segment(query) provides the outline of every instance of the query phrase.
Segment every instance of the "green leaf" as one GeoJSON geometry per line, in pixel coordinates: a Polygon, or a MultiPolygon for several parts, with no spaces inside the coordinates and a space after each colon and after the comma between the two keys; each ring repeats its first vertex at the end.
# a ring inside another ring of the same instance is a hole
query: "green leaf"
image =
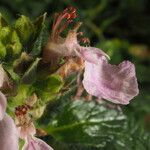
{"type": "Polygon", "coordinates": [[[43,91],[37,90],[38,95],[37,93],[38,96],[39,94],[39,98],[40,96],[42,103],[40,104],[42,105],[40,106],[45,105],[49,102],[53,100],[55,100],[55,99],[58,95],[58,93],[45,92],[43,91]]]}
{"type": "Polygon", "coordinates": [[[9,42],[11,38],[10,33],[11,35],[11,28],[9,27],[4,27],[0,29],[0,40],[4,43],[2,44],[6,44],[5,45],[9,43],[7,42],[9,42]]]}
{"type": "Polygon", "coordinates": [[[58,93],[63,86],[63,81],[61,77],[58,75],[55,74],[51,75],[44,80],[37,81],[34,86],[36,87],[37,91],[37,93],[42,100],[43,102],[47,102],[52,99],[56,97],[58,93]]]}
{"type": "Polygon", "coordinates": [[[32,37],[33,39],[32,35],[33,37],[34,31],[34,26],[32,22],[31,22],[29,18],[23,15],[21,15],[19,19],[15,22],[15,28],[22,42],[24,43],[28,42],[32,37]]]}
{"type": "Polygon", "coordinates": [[[20,44],[20,40],[15,30],[13,30],[9,27],[4,27],[0,29],[0,40],[3,44],[4,46],[5,44],[6,51],[8,56],[10,56],[10,58],[11,58],[18,55],[21,51],[22,47],[21,42],[20,44]]]}
{"type": "Polygon", "coordinates": [[[116,135],[121,134],[122,131],[125,125],[125,122],[126,118],[124,114],[120,111],[119,111],[115,108],[110,108],[106,106],[93,101],[89,102],[87,102],[83,100],[76,100],[76,101],[66,104],[59,114],[54,117],[53,120],[45,129],[49,134],[53,136],[56,140],[61,141],[68,143],[80,144],[88,146],[98,147],[102,147],[106,145],[106,143],[112,141],[115,137],[116,135]]]}
{"type": "Polygon", "coordinates": [[[19,82],[20,78],[18,75],[18,74],[15,73],[13,69],[12,65],[8,65],[8,64],[4,66],[4,68],[7,72],[9,75],[11,79],[13,79],[16,83],[19,82]]]}
{"type": "Polygon", "coordinates": [[[25,104],[27,98],[32,95],[33,91],[33,87],[32,89],[31,85],[19,84],[17,88],[17,95],[13,97],[10,97],[8,101],[9,104],[8,105],[12,107],[14,107],[15,105],[15,107],[19,105],[25,104]]]}
{"type": "Polygon", "coordinates": [[[44,24],[45,26],[46,13],[44,14],[37,18],[38,19],[34,22],[35,34],[35,38],[33,42],[34,43],[32,49],[32,51],[30,53],[31,55],[36,56],[40,54],[43,46],[45,43],[43,42],[47,41],[46,36],[47,38],[45,28],[44,24]]]}
{"type": "Polygon", "coordinates": [[[22,78],[22,82],[26,84],[30,84],[34,82],[36,80],[37,74],[37,67],[40,60],[40,58],[36,58],[36,59],[30,66],[23,76],[22,78]]]}
{"type": "Polygon", "coordinates": [[[7,51],[8,55],[10,55],[12,57],[18,55],[21,51],[22,47],[22,43],[21,45],[20,40],[15,30],[13,32],[12,30],[10,42],[7,46],[7,51]]]}
{"type": "Polygon", "coordinates": [[[57,93],[61,88],[63,86],[63,82],[62,77],[56,74],[54,74],[49,76],[48,76],[45,80],[39,81],[36,83],[36,87],[40,90],[44,91],[45,92],[57,93]]]}
{"type": "Polygon", "coordinates": [[[40,34],[37,38],[35,42],[34,43],[32,50],[30,53],[32,56],[37,56],[41,53],[42,49],[42,48],[44,44],[43,45],[44,38],[45,34],[44,36],[45,32],[44,34],[43,29],[40,34]]]}
{"type": "MultiPolygon", "coordinates": [[[[117,140],[115,139],[106,145],[105,149],[108,150],[111,148],[111,149],[120,150],[149,150],[150,148],[150,135],[149,133],[144,131],[143,127],[139,127],[137,124],[135,118],[134,121],[133,120],[132,125],[129,126],[130,123],[128,122],[128,125],[126,129],[123,133],[124,134],[118,135],[117,140]]],[[[128,120],[129,121],[132,119],[129,120],[129,117],[128,120]]]]}
{"type": "Polygon", "coordinates": [[[44,13],[44,14],[37,18],[35,22],[34,23],[35,33],[35,37],[37,37],[40,33],[44,26],[45,21],[47,13],[44,13]]]}

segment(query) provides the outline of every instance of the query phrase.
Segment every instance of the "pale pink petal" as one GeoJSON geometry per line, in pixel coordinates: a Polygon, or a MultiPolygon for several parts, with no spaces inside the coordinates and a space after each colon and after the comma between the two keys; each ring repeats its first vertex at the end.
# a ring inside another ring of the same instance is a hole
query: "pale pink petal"
{"type": "Polygon", "coordinates": [[[34,137],[32,137],[28,139],[28,143],[27,141],[26,143],[22,149],[23,150],[53,150],[53,148],[51,147],[46,143],[42,140],[34,137]]]}
{"type": "Polygon", "coordinates": [[[6,114],[5,115],[2,121],[0,121],[0,150],[19,150],[18,141],[19,143],[18,138],[18,133],[15,125],[14,122],[11,117],[6,114]]]}
{"type": "Polygon", "coordinates": [[[85,64],[85,70],[83,82],[84,87],[88,93],[97,97],[103,98],[108,100],[114,103],[121,104],[128,104],[130,100],[136,96],[139,93],[137,81],[135,73],[135,69],[134,64],[128,61],[125,61],[118,65],[119,66],[108,64],[107,60],[101,59],[100,58],[97,64],[91,63],[86,61],[85,64]]]}
{"type": "Polygon", "coordinates": [[[97,64],[99,59],[101,58],[106,59],[106,57],[109,58],[109,56],[104,52],[100,49],[93,47],[84,47],[77,45],[76,44],[75,48],[77,52],[80,56],[81,57],[86,61],[97,64]]]}
{"type": "Polygon", "coordinates": [[[35,127],[33,123],[32,123],[28,126],[24,126],[18,127],[19,135],[19,137],[22,139],[26,139],[30,134],[31,136],[35,135],[36,131],[35,127]]]}
{"type": "Polygon", "coordinates": [[[1,63],[0,65],[0,89],[2,87],[4,80],[5,75],[4,68],[3,70],[1,63]]]}
{"type": "Polygon", "coordinates": [[[0,91],[0,122],[2,120],[5,114],[7,102],[5,95],[0,91]]]}

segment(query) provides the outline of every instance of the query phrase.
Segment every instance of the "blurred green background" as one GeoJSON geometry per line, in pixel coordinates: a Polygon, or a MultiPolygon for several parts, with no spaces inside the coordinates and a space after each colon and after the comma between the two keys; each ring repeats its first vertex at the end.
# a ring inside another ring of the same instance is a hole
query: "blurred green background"
{"type": "Polygon", "coordinates": [[[115,64],[115,63],[119,63],[125,59],[130,60],[136,65],[137,78],[138,78],[140,93],[135,99],[131,101],[130,105],[123,108],[126,113],[130,118],[130,116],[136,120],[136,124],[141,125],[146,129],[146,132],[150,132],[150,37],[150,0],[92,0],[12,0],[0,0],[0,11],[9,23],[13,23],[18,17],[21,14],[28,16],[33,20],[37,17],[45,12],[49,13],[48,14],[48,19],[51,25],[52,18],[54,13],[61,11],[68,6],[73,6],[77,8],[78,12],[78,19],[84,23],[81,29],[84,33],[84,35],[90,39],[92,46],[98,47],[102,49],[108,53],[111,57],[111,62],[115,64]]]}

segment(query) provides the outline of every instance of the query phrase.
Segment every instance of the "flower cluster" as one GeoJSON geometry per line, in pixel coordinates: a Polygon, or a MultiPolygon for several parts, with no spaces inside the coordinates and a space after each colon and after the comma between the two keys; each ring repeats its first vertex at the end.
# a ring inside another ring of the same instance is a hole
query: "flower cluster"
{"type": "MultiPolygon", "coordinates": [[[[53,150],[50,146],[43,141],[35,137],[34,136],[36,132],[36,130],[28,112],[31,108],[32,107],[29,105],[24,105],[16,107],[15,111],[16,119],[16,124],[13,120],[7,113],[6,115],[7,100],[6,96],[0,91],[0,142],[1,150],[18,150],[19,148],[19,137],[25,140],[25,144],[22,149],[23,150],[53,150]]],[[[8,77],[1,64],[0,69],[0,87],[1,89],[8,78],[8,77]]],[[[33,101],[29,101],[32,106],[34,104],[33,101]]]]}
{"type": "Polygon", "coordinates": [[[69,10],[71,10],[69,14],[68,9],[66,9],[63,13],[58,14],[54,21],[52,30],[52,34],[44,50],[43,54],[43,58],[46,62],[50,61],[52,56],[55,56],[51,54],[56,54],[54,55],[62,58],[63,57],[77,57],[81,58],[84,62],[85,70],[84,72],[83,85],[86,91],[90,94],[99,98],[103,98],[117,104],[128,104],[130,100],[134,97],[139,94],[137,79],[136,80],[135,68],[134,64],[133,64],[129,61],[124,61],[118,65],[113,65],[109,64],[108,59],[109,61],[109,56],[104,52],[98,48],[92,47],[85,47],[80,45],[78,39],[78,34],[79,34],[78,30],[82,23],[81,22],[77,23],[73,29],[68,31],[66,38],[61,37],[60,33],[61,34],[68,24],[68,20],[65,25],[62,23],[66,18],[69,19],[75,18],[76,14],[75,15],[76,10],[71,7],[69,10]],[[61,25],[63,24],[64,26],[61,25]]]}
{"type": "Polygon", "coordinates": [[[16,107],[15,114],[16,116],[17,128],[19,132],[17,133],[19,133],[19,137],[24,140],[25,140],[25,143],[22,149],[23,150],[53,150],[50,146],[43,141],[38,138],[37,139],[34,135],[36,134],[36,130],[32,120],[30,116],[29,112],[31,108],[31,106],[27,105],[24,105],[16,107]]]}
{"type": "MultiPolygon", "coordinates": [[[[74,22],[75,18],[77,17],[77,13],[76,9],[72,7],[67,7],[63,12],[55,14],[55,17],[53,22],[51,34],[46,45],[42,50],[42,55],[41,59],[37,59],[35,63],[27,70],[27,74],[24,76],[30,75],[34,76],[35,69],[35,68],[42,69],[39,72],[43,69],[39,68],[44,64],[48,64],[50,63],[52,67],[59,63],[62,58],[65,62],[59,69],[55,70],[55,74],[58,74],[64,79],[69,76],[73,72],[79,72],[79,74],[83,74],[82,84],[78,84],[79,90],[76,96],[79,97],[84,89],[88,94],[90,100],[92,95],[100,99],[105,99],[113,103],[125,105],[139,93],[137,80],[135,70],[135,66],[129,61],[124,61],[117,65],[111,65],[109,62],[110,57],[103,51],[101,49],[89,46],[90,42],[88,38],[84,37],[82,38],[79,36],[83,36],[83,32],[77,32],[82,24],[81,22],[77,22],[72,29],[68,31],[66,37],[62,37],[63,31],[68,29],[67,27],[74,22]],[[80,43],[86,44],[86,46],[81,46],[80,43]],[[34,70],[33,72],[30,70],[34,70]]],[[[32,93],[33,95],[28,96],[29,100],[24,99],[24,103],[22,105],[15,107],[14,117],[15,119],[15,123],[13,120],[6,112],[7,102],[7,95],[3,92],[6,87],[11,83],[7,72],[4,70],[2,65],[0,65],[0,131],[0,150],[19,150],[19,138],[23,139],[25,143],[22,149],[25,150],[53,150],[50,146],[40,139],[35,137],[36,133],[36,129],[34,125],[34,121],[31,114],[31,111],[38,98],[37,97],[43,92],[47,93],[45,95],[49,94],[49,87],[46,87],[44,92],[44,87],[41,89],[37,89],[40,83],[34,83],[33,86],[37,86],[36,90],[32,93]]],[[[22,59],[18,59],[16,67],[21,73],[28,67],[32,59],[28,61],[24,58],[25,66],[23,62],[22,64],[22,59]],[[19,69],[24,67],[23,71],[19,70],[19,69]]],[[[46,79],[43,85],[47,86],[50,85],[45,82],[49,81],[46,79]]],[[[21,58],[25,57],[25,53],[21,53],[24,54],[21,58]]],[[[51,79],[52,78],[48,78],[51,83],[51,79]]],[[[51,92],[55,94],[55,90],[51,92]]]]}

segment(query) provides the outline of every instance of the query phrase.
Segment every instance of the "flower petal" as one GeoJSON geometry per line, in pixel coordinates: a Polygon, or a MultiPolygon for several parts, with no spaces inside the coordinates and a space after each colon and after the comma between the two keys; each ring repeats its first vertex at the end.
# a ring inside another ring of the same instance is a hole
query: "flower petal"
{"type": "Polygon", "coordinates": [[[2,87],[4,80],[5,75],[4,68],[3,70],[1,63],[0,65],[0,89],[2,87]]]}
{"type": "Polygon", "coordinates": [[[109,56],[104,52],[100,49],[93,47],[84,47],[77,45],[76,44],[76,48],[77,54],[78,52],[80,56],[86,61],[97,64],[98,60],[101,58],[106,59],[106,56],[109,60],[109,56]]]}
{"type": "Polygon", "coordinates": [[[22,149],[23,150],[53,150],[53,148],[51,147],[46,143],[40,139],[34,137],[30,137],[22,149]]]}
{"type": "Polygon", "coordinates": [[[11,117],[6,114],[5,115],[2,121],[0,121],[0,150],[19,150],[18,141],[19,143],[18,138],[18,133],[15,125],[14,122],[11,117]]]}
{"type": "Polygon", "coordinates": [[[19,127],[18,126],[19,136],[21,139],[26,139],[28,136],[29,135],[33,136],[36,132],[36,131],[35,127],[33,123],[30,124],[30,125],[26,127],[27,126],[19,127]]]}
{"type": "Polygon", "coordinates": [[[0,93],[0,122],[2,120],[5,114],[7,102],[5,95],[1,92],[0,93]]]}
{"type": "Polygon", "coordinates": [[[83,82],[84,87],[87,91],[88,93],[97,97],[103,98],[108,100],[114,103],[121,104],[128,104],[130,100],[134,97],[139,93],[137,79],[136,80],[135,69],[134,64],[128,61],[125,61],[118,65],[119,66],[108,64],[107,60],[101,59],[98,60],[100,61],[96,64],[90,63],[86,61],[85,64],[85,70],[83,82]]]}

